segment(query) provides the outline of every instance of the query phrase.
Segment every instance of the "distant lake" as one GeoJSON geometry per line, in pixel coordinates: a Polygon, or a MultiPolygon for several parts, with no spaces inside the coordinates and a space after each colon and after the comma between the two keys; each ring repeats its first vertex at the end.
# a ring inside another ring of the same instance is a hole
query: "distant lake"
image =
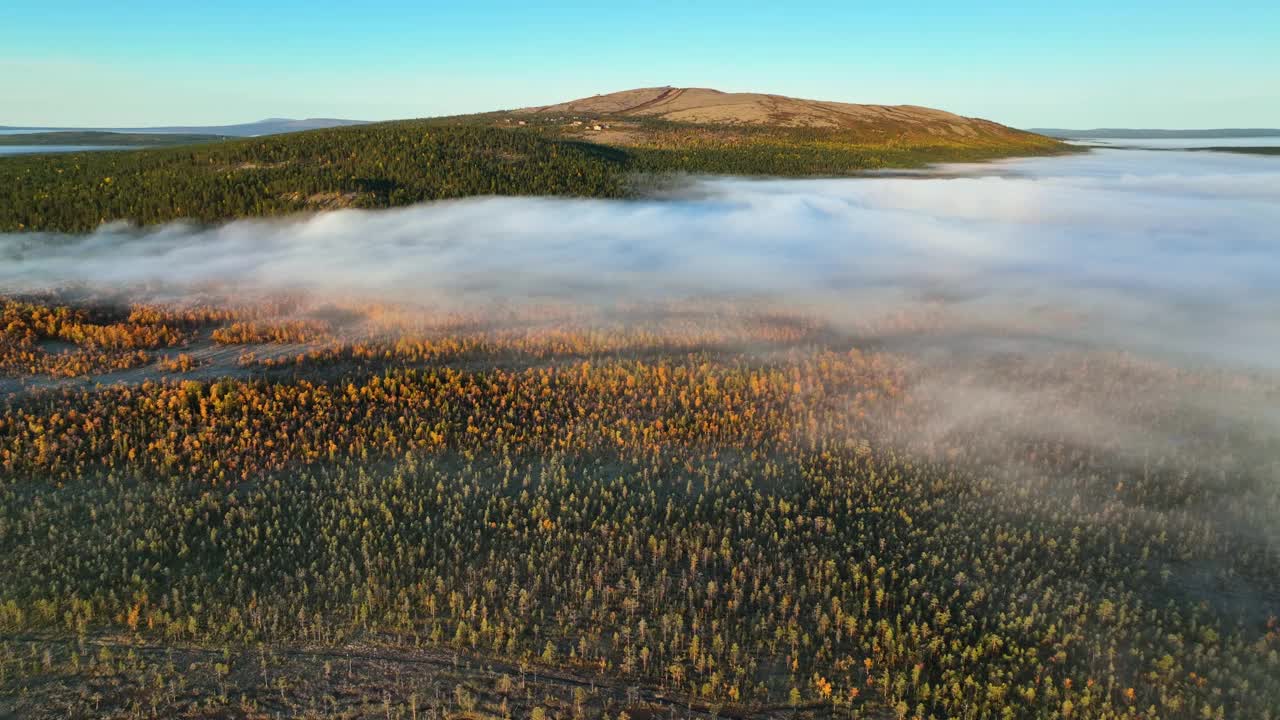
{"type": "Polygon", "coordinates": [[[1076,143],[1091,145],[1123,147],[1135,147],[1159,149],[1179,149],[1213,147],[1267,147],[1280,146],[1280,136],[1263,137],[1191,138],[1112,138],[1100,139],[1084,138],[1072,140],[1076,143]]]}
{"type": "Polygon", "coordinates": [[[136,149],[136,146],[91,146],[69,145],[18,145],[6,146],[0,145],[0,156],[28,154],[81,152],[90,151],[113,150],[125,150],[136,149]]]}

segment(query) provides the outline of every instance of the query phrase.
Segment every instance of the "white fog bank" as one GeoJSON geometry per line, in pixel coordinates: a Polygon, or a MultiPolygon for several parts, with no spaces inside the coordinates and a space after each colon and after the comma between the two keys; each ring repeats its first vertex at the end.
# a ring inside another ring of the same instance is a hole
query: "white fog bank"
{"type": "Polygon", "coordinates": [[[211,229],[179,224],[141,230],[111,225],[84,236],[37,233],[0,235],[0,288],[9,292],[78,284],[108,287],[161,283],[214,283],[254,289],[301,288],[423,302],[519,301],[529,297],[568,296],[607,302],[704,295],[747,295],[818,306],[837,320],[872,301],[942,297],[965,313],[1008,315],[1048,309],[1078,318],[1060,329],[1063,336],[1250,366],[1280,367],[1280,158],[1206,152],[1100,150],[1088,154],[944,168],[934,178],[927,175],[821,180],[706,179],[675,200],[619,201],[530,198],[480,198],[381,211],[340,211],[287,219],[240,221],[211,229]]]}

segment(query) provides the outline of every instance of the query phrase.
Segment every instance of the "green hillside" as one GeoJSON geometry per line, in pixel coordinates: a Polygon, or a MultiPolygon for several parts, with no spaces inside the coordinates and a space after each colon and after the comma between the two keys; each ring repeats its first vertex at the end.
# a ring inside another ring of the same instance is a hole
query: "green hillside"
{"type": "Polygon", "coordinates": [[[918,167],[928,163],[1060,152],[1065,146],[1055,141],[1024,133],[978,136],[965,140],[912,135],[860,134],[852,130],[702,125],[651,119],[630,119],[618,142],[587,136],[551,120],[514,121],[515,114],[497,114],[389,122],[173,148],[0,158],[0,231],[88,231],[107,221],[125,220],[145,225],[186,218],[209,222],[343,207],[384,208],[431,200],[490,194],[620,197],[637,194],[636,173],[681,172],[795,176],[842,175],[880,168],[918,167]]]}

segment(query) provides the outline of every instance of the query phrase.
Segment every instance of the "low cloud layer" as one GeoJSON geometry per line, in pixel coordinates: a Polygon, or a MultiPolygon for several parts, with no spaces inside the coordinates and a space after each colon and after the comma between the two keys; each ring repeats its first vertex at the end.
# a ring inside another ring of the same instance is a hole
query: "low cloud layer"
{"type": "Polygon", "coordinates": [[[343,211],[289,219],[241,221],[210,229],[178,224],[143,230],[111,225],[87,236],[44,234],[0,235],[0,287],[10,291],[83,284],[93,287],[209,283],[253,289],[294,288],[424,302],[466,302],[565,296],[603,302],[708,295],[742,295],[821,307],[835,319],[875,306],[938,297],[971,316],[1014,316],[1042,310],[1075,319],[1061,327],[1062,336],[1251,366],[1276,367],[1280,354],[1280,161],[1218,153],[1103,150],[1084,155],[947,168],[938,173],[835,180],[700,180],[675,200],[617,201],[533,198],[481,198],[373,212],[343,211]]]}
{"type": "MultiPolygon", "coordinates": [[[[913,399],[907,421],[884,418],[884,439],[932,458],[956,458],[1018,493],[1058,493],[1064,502],[1089,504],[1098,519],[1129,511],[1176,529],[1205,527],[1274,550],[1280,541],[1276,494],[1280,339],[1280,159],[1208,152],[1102,150],[1080,155],[831,180],[693,179],[673,197],[631,202],[534,198],[479,198],[377,212],[345,211],[203,228],[181,224],[141,230],[115,225],[84,236],[49,234],[0,235],[0,290],[9,292],[75,286],[127,290],[163,299],[208,291],[230,294],[302,290],[324,299],[357,297],[467,310],[559,299],[603,306],[705,297],[816,315],[857,347],[884,350],[905,361],[913,399]],[[1196,478],[1203,490],[1194,508],[1125,506],[1100,479],[1117,475],[1196,478]]],[[[712,322],[721,321],[715,301],[677,305],[707,309],[712,322]]]]}

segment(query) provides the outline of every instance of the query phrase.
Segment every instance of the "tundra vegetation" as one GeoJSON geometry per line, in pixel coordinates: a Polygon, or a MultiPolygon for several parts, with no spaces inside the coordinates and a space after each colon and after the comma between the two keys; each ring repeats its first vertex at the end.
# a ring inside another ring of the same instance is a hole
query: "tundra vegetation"
{"type": "MultiPolygon", "coordinates": [[[[1280,395],[1274,376],[1180,368],[1128,355],[1078,348],[979,357],[941,378],[933,366],[892,350],[885,338],[948,336],[926,313],[850,328],[784,309],[702,302],[602,309],[551,304],[504,311],[438,311],[285,297],[168,305],[50,294],[0,299],[0,717],[24,717],[712,718],[1275,718],[1280,707],[1280,563],[1273,426],[1226,421],[1191,402],[1206,395],[1241,396],[1274,409],[1280,395]],[[984,415],[975,396],[958,405],[937,386],[978,388],[989,377],[1017,400],[984,415]],[[1072,412],[1107,418],[1107,423],[1045,422],[1072,412]]],[[[513,148],[541,152],[564,146],[505,133],[513,148]]],[[[571,150],[547,162],[608,163],[571,150]]],[[[501,131],[446,132],[454,140],[501,131]]]]}

